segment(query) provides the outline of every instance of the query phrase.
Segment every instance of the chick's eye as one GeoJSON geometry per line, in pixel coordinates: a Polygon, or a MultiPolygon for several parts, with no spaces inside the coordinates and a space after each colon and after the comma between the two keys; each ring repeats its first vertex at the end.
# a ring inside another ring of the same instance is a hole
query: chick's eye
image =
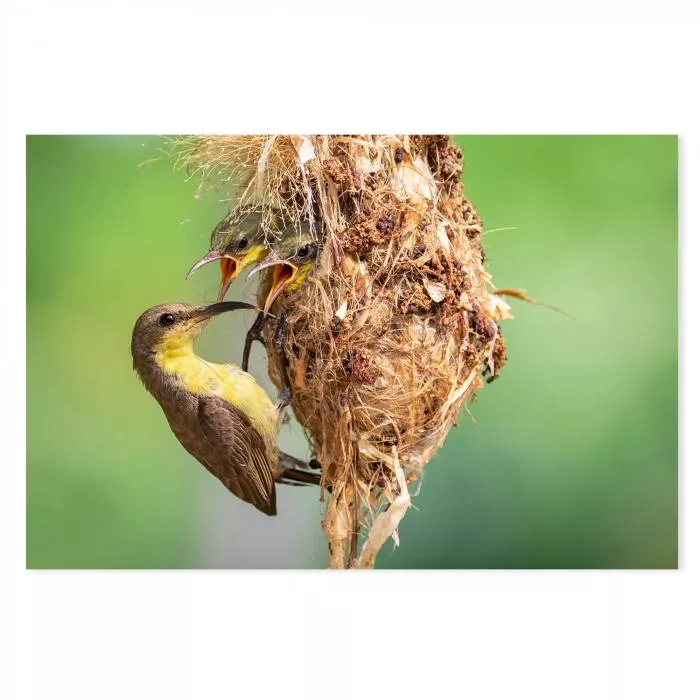
{"type": "Polygon", "coordinates": [[[303,245],[297,250],[297,254],[298,256],[303,258],[308,256],[310,252],[310,246],[308,245],[303,245]]]}
{"type": "Polygon", "coordinates": [[[170,326],[175,323],[175,317],[171,314],[167,313],[162,315],[159,319],[159,324],[164,327],[170,326]]]}
{"type": "Polygon", "coordinates": [[[237,246],[239,250],[243,250],[247,247],[249,242],[247,238],[243,238],[238,241],[238,245],[237,246]]]}

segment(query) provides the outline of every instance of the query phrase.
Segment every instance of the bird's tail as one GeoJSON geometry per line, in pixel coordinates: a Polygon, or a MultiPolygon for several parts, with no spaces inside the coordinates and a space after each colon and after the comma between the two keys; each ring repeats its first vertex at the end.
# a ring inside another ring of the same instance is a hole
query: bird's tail
{"type": "Polygon", "coordinates": [[[309,464],[283,452],[280,452],[280,461],[281,473],[278,479],[279,483],[294,485],[320,485],[320,475],[309,471],[307,467],[319,464],[313,459],[309,464]]]}

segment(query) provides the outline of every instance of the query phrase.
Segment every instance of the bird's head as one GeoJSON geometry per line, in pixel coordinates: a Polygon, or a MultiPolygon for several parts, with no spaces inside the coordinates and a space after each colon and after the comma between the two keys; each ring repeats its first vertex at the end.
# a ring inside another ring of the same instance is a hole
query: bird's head
{"type": "Polygon", "coordinates": [[[268,255],[269,249],[265,243],[265,236],[261,226],[261,215],[254,212],[241,221],[235,222],[230,214],[219,223],[212,233],[209,251],[192,266],[187,274],[187,278],[196,270],[210,262],[220,260],[221,280],[217,301],[222,301],[231,284],[235,280],[242,270],[252,264],[259,263],[268,255]]]}
{"type": "Polygon", "coordinates": [[[132,335],[132,354],[133,358],[169,350],[175,350],[191,344],[200,333],[208,321],[214,316],[227,311],[242,309],[254,309],[255,307],[245,302],[220,302],[205,306],[199,306],[177,303],[155,306],[144,312],[137,320],[132,335]]]}
{"type": "Polygon", "coordinates": [[[269,254],[264,260],[253,267],[249,274],[248,278],[264,269],[271,268],[272,276],[270,290],[265,301],[264,310],[266,314],[275,300],[283,292],[292,293],[301,287],[314,265],[318,254],[318,245],[309,231],[305,231],[300,234],[293,229],[271,245],[269,254]]]}

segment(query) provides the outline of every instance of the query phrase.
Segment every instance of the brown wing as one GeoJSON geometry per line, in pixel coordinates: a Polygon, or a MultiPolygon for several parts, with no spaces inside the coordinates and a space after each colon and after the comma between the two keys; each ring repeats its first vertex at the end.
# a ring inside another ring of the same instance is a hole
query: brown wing
{"type": "Polygon", "coordinates": [[[199,422],[209,445],[208,467],[234,495],[251,504],[268,515],[276,515],[276,493],[272,469],[263,440],[243,413],[220,397],[199,397],[199,422]]]}

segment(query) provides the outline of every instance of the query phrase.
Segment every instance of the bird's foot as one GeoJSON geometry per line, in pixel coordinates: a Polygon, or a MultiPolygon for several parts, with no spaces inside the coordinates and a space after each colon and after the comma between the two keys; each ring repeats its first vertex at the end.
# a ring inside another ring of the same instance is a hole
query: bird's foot
{"type": "Polygon", "coordinates": [[[279,413],[285,408],[291,403],[292,395],[292,391],[290,386],[286,385],[280,391],[277,398],[277,409],[279,413]]]}
{"type": "Polygon", "coordinates": [[[307,462],[292,456],[280,450],[279,455],[280,464],[283,468],[300,470],[309,469],[320,471],[322,470],[322,465],[317,459],[313,458],[307,462]]]}
{"type": "Polygon", "coordinates": [[[261,332],[265,322],[265,317],[264,313],[260,312],[255,321],[246,334],[243,356],[241,364],[241,368],[244,372],[248,372],[249,358],[253,342],[257,340],[264,345],[264,339],[261,332]]]}

